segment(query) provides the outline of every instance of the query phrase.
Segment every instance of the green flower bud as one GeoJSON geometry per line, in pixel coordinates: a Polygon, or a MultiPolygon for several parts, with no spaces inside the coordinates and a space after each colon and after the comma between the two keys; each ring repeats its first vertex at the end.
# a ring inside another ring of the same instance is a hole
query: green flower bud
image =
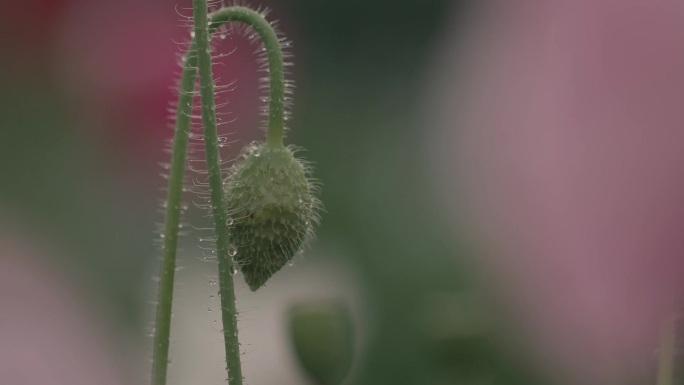
{"type": "Polygon", "coordinates": [[[294,305],[289,312],[289,329],[293,347],[301,367],[315,384],[328,385],[337,385],[342,383],[349,373],[353,361],[354,339],[354,331],[352,319],[348,309],[343,303],[332,300],[318,302],[307,302],[294,305]]]}
{"type": "Polygon", "coordinates": [[[308,164],[294,156],[292,147],[272,146],[263,143],[251,145],[245,148],[241,161],[235,166],[233,172],[226,182],[226,205],[228,212],[229,237],[231,244],[229,254],[234,258],[252,292],[261,287],[275,273],[291,260],[297,252],[301,250],[313,236],[313,226],[318,220],[319,201],[314,195],[317,189],[309,178],[310,168],[308,164]]]}

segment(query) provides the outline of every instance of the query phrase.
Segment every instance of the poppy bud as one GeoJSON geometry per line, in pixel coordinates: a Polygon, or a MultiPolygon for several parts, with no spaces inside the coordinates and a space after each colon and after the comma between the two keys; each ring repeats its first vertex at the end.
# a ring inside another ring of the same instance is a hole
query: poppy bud
{"type": "Polygon", "coordinates": [[[262,143],[246,146],[242,158],[226,182],[226,205],[228,212],[229,238],[231,243],[229,254],[234,258],[252,292],[261,287],[275,273],[291,260],[297,252],[301,250],[313,236],[313,224],[318,221],[319,200],[313,195],[317,189],[309,178],[310,168],[306,162],[296,158],[291,147],[275,146],[262,143]]]}

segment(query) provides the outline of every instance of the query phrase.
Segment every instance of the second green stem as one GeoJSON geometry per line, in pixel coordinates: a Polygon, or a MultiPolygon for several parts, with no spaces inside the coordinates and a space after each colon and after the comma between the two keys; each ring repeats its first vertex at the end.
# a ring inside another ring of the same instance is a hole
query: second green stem
{"type": "Polygon", "coordinates": [[[216,243],[219,273],[219,289],[229,385],[242,385],[242,377],[238,336],[236,303],[232,271],[234,262],[229,254],[229,246],[227,216],[223,203],[223,182],[221,170],[214,95],[214,83],[212,71],[207,8],[207,0],[193,0],[193,9],[195,24],[195,39],[200,90],[201,112],[204,129],[204,135],[206,158],[206,164],[210,188],[211,207],[216,235],[216,243]]]}

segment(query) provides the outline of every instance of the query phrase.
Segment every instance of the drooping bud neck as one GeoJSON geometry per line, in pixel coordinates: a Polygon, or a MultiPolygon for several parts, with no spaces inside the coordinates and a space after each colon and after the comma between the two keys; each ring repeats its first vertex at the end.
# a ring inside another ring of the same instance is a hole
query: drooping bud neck
{"type": "Polygon", "coordinates": [[[269,85],[268,110],[268,123],[266,144],[270,147],[283,147],[285,106],[285,89],[283,53],[280,40],[272,25],[266,20],[262,14],[246,7],[234,6],[216,11],[210,15],[210,31],[215,29],[228,22],[242,22],[250,26],[260,37],[263,43],[268,62],[269,85]]]}

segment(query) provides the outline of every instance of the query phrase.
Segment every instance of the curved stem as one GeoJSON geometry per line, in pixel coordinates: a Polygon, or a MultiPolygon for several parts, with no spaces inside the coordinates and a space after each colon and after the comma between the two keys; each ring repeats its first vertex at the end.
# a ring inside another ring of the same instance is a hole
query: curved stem
{"type": "Polygon", "coordinates": [[[211,25],[208,21],[206,0],[194,0],[193,7],[195,18],[195,37],[191,42],[186,55],[181,78],[167,196],[167,202],[157,309],[154,337],[152,385],[165,385],[168,362],[170,327],[178,234],[181,212],[183,177],[185,170],[187,149],[196,76],[199,68],[200,76],[200,88],[208,173],[210,180],[212,208],[217,239],[217,252],[219,264],[219,279],[228,377],[230,385],[242,385],[233,278],[231,272],[234,264],[228,252],[228,230],[223,203],[223,196],[215,112],[214,91],[209,48],[209,33],[227,22],[236,21],[250,25],[261,37],[267,53],[269,68],[269,106],[267,144],[272,147],[283,146],[285,97],[284,68],[280,43],[274,30],[261,14],[246,7],[236,6],[221,9],[211,14],[211,25]]]}
{"type": "MultiPolygon", "coordinates": [[[[179,88],[179,97],[177,107],[176,121],[170,169],[166,204],[165,225],[163,237],[163,255],[161,263],[158,296],[158,303],[154,333],[152,384],[157,385],[165,385],[166,379],[168,359],[170,327],[172,308],[173,288],[176,264],[176,253],[181,212],[183,179],[185,169],[187,148],[196,74],[196,56],[186,56],[179,88]]],[[[194,53],[194,41],[187,52],[194,53]]]]}
{"type": "Polygon", "coordinates": [[[276,33],[271,24],[259,13],[249,8],[240,6],[234,6],[221,9],[211,14],[211,29],[217,28],[224,23],[231,22],[242,22],[252,27],[261,38],[265,48],[268,61],[269,85],[269,102],[268,117],[267,144],[272,147],[283,146],[285,101],[285,88],[283,55],[281,45],[276,33]]]}
{"type": "Polygon", "coordinates": [[[229,385],[242,385],[242,380],[233,278],[234,262],[229,253],[230,246],[228,236],[227,213],[224,206],[223,179],[221,174],[214,94],[214,84],[212,72],[209,39],[211,31],[228,22],[236,21],[245,23],[252,27],[262,38],[269,62],[270,85],[269,90],[269,116],[267,136],[267,144],[274,147],[283,145],[284,103],[285,99],[284,68],[280,43],[274,30],[261,14],[246,7],[236,6],[221,9],[211,14],[211,26],[207,25],[208,21],[206,0],[193,0],[193,6],[195,21],[195,34],[200,84],[200,93],[207,166],[216,237],[216,243],[219,268],[219,278],[228,378],[229,385]]]}

